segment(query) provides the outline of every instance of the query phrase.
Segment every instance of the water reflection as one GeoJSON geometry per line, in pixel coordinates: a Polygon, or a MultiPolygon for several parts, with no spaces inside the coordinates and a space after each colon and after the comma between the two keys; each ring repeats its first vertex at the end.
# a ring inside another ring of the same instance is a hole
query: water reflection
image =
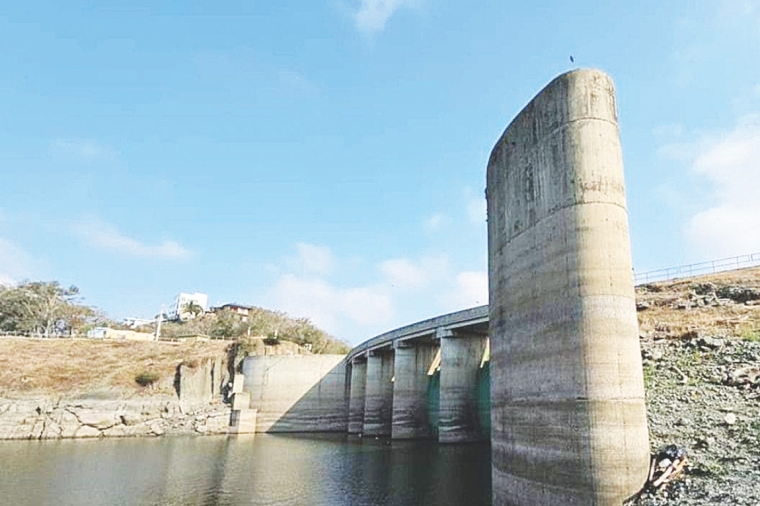
{"type": "Polygon", "coordinates": [[[233,438],[217,437],[101,440],[91,441],[0,442],[0,495],[4,504],[23,505],[190,505],[378,506],[459,505],[477,506],[490,504],[490,453],[487,445],[440,445],[430,442],[391,442],[387,440],[364,440],[340,436],[306,437],[259,435],[233,438]]]}

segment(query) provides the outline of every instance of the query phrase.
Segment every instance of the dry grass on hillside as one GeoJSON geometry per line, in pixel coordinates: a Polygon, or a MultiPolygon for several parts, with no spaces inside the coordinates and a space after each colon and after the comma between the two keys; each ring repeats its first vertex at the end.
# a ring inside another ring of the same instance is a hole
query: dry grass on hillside
{"type": "Polygon", "coordinates": [[[710,334],[753,339],[760,339],[760,300],[754,300],[747,303],[725,297],[720,289],[735,289],[752,292],[760,297],[760,268],[750,268],[685,279],[648,284],[637,287],[637,301],[639,308],[640,331],[643,336],[661,334],[659,335],[681,336],[689,332],[698,330],[710,334]]]}
{"type": "Polygon", "coordinates": [[[157,388],[171,391],[176,368],[182,361],[198,361],[223,355],[231,343],[219,341],[174,343],[95,340],[0,338],[0,397],[28,393],[49,393],[72,394],[105,390],[141,391],[141,387],[134,380],[139,373],[152,372],[158,375],[157,388]]]}

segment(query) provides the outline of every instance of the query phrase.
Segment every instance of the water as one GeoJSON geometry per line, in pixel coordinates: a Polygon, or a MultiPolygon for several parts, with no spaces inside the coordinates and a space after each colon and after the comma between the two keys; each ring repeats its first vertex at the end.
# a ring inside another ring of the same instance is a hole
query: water
{"type": "Polygon", "coordinates": [[[178,505],[393,506],[480,506],[490,505],[490,454],[488,445],[441,445],[431,442],[408,442],[349,439],[343,436],[307,437],[256,435],[229,439],[221,437],[41,441],[0,441],[0,504],[17,506],[32,505],[178,505]]]}

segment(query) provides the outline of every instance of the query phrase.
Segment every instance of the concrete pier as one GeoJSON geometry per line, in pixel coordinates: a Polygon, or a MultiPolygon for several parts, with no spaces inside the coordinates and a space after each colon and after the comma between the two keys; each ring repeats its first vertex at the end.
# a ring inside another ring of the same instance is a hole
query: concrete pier
{"type": "Polygon", "coordinates": [[[351,366],[351,372],[349,398],[348,429],[348,434],[358,434],[363,432],[365,400],[367,364],[366,360],[357,358],[352,361],[351,366]]]}
{"type": "Polygon", "coordinates": [[[647,476],[649,452],[642,369],[639,347],[621,151],[613,86],[611,78],[597,70],[578,70],[557,77],[517,116],[494,147],[489,163],[487,179],[490,307],[493,504],[514,506],[573,505],[617,506],[642,486],[647,476]]]}
{"type": "Polygon", "coordinates": [[[394,370],[392,433],[392,439],[420,439],[433,437],[434,431],[428,416],[427,398],[430,380],[428,373],[438,348],[434,343],[418,343],[401,341],[395,345],[394,370]]]}
{"type": "Polygon", "coordinates": [[[457,443],[478,441],[484,439],[479,418],[478,373],[487,344],[488,337],[478,334],[468,334],[460,332],[444,331],[439,332],[441,349],[439,443],[457,443]]]}
{"type": "Polygon", "coordinates": [[[367,361],[366,383],[363,434],[367,436],[390,436],[392,431],[393,389],[394,355],[393,350],[378,350],[370,352],[367,361]]]}

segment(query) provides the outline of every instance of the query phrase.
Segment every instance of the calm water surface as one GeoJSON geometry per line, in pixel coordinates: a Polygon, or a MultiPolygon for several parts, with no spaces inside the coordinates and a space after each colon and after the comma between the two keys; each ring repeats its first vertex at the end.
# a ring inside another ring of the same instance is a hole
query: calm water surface
{"type": "Polygon", "coordinates": [[[448,506],[490,506],[490,454],[488,445],[439,445],[435,443],[348,439],[344,437],[304,437],[258,435],[228,439],[224,437],[95,440],[91,441],[0,441],[0,505],[205,505],[414,506],[425,505],[448,506]]]}

